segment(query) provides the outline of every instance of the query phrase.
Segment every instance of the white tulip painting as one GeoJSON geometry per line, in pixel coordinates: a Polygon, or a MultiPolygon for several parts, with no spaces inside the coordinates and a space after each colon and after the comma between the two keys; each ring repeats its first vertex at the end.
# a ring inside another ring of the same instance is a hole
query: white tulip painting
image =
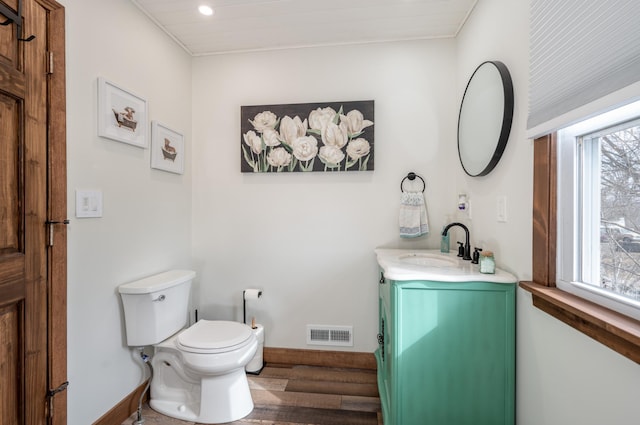
{"type": "Polygon", "coordinates": [[[319,171],[324,172],[353,171],[372,171],[374,167],[374,101],[360,101],[275,105],[249,106],[241,106],[241,171],[266,173],[319,171]]]}

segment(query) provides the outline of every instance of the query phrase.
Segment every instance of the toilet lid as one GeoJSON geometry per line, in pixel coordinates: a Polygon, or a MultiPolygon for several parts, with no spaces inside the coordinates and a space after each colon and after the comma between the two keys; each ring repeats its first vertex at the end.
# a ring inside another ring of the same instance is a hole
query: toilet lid
{"type": "Polygon", "coordinates": [[[187,350],[193,349],[198,351],[203,350],[218,350],[230,348],[240,345],[249,339],[252,334],[251,328],[247,325],[241,323],[229,321],[218,321],[200,320],[177,336],[178,345],[187,350]]]}

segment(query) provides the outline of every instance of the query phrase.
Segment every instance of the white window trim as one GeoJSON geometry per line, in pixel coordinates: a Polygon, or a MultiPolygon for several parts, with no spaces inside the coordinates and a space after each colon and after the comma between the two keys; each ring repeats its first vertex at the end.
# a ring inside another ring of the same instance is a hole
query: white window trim
{"type": "MultiPolygon", "coordinates": [[[[640,102],[635,102],[622,107],[617,110],[608,112],[559,131],[557,147],[558,151],[557,238],[557,269],[556,284],[558,288],[633,318],[640,320],[640,302],[629,299],[591,285],[579,282],[581,271],[577,259],[580,248],[577,236],[582,232],[582,223],[576,218],[584,200],[580,199],[580,191],[577,184],[579,169],[577,162],[577,147],[576,138],[625,121],[640,117],[640,102]]],[[[593,235],[588,235],[585,241],[586,244],[593,235]]],[[[599,248],[592,248],[596,250],[599,258],[599,248]]],[[[585,273],[593,272],[593,268],[585,273]]]]}

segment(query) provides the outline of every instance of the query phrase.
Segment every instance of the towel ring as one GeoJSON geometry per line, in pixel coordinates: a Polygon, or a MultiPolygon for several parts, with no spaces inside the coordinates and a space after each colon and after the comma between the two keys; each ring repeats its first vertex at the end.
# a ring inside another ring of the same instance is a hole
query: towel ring
{"type": "Polygon", "coordinates": [[[406,177],[403,178],[400,185],[401,191],[402,192],[404,192],[403,188],[403,184],[406,179],[408,179],[411,181],[415,180],[416,177],[420,179],[423,184],[423,188],[422,190],[423,194],[426,188],[426,184],[423,178],[415,173],[413,172],[409,172],[406,177]]]}

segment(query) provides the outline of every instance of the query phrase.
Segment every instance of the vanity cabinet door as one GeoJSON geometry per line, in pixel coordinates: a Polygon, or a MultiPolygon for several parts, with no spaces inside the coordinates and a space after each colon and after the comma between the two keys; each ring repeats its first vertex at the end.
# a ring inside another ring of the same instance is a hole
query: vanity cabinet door
{"type": "Polygon", "coordinates": [[[387,315],[385,322],[385,339],[389,340],[390,346],[385,354],[385,371],[389,401],[385,422],[395,425],[514,425],[515,349],[515,285],[475,282],[451,283],[427,282],[390,282],[390,309],[386,312],[381,302],[381,315],[387,315]]]}

